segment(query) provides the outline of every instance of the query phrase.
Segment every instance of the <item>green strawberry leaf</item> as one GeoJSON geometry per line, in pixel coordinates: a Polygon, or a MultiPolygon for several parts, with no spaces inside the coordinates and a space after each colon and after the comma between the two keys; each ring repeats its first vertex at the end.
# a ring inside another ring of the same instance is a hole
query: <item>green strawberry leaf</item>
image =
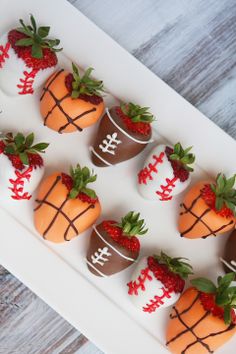
{"type": "Polygon", "coordinates": [[[224,321],[226,324],[230,324],[232,320],[231,317],[231,307],[229,306],[225,306],[224,311],[224,321]]]}
{"type": "Polygon", "coordinates": [[[17,133],[17,134],[14,139],[14,141],[16,145],[17,149],[21,148],[24,143],[25,143],[25,138],[23,134],[21,133],[17,133]]]}
{"type": "Polygon", "coordinates": [[[16,150],[13,145],[8,145],[6,146],[4,151],[6,152],[4,153],[11,154],[16,154],[16,150]]]}
{"type": "Polygon", "coordinates": [[[17,41],[16,40],[16,44],[15,42],[16,46],[32,46],[34,42],[32,38],[25,38],[21,39],[17,41]]]}
{"type": "Polygon", "coordinates": [[[27,153],[23,152],[24,153],[19,153],[20,160],[21,160],[24,165],[29,165],[29,161],[27,153]]]}
{"type": "Polygon", "coordinates": [[[34,43],[32,46],[32,56],[35,58],[39,59],[43,58],[43,53],[42,48],[38,43],[34,43]]]}
{"type": "Polygon", "coordinates": [[[27,148],[30,148],[32,146],[34,139],[34,133],[32,133],[28,135],[25,140],[25,144],[27,148]]]}
{"type": "Polygon", "coordinates": [[[191,280],[191,284],[198,290],[205,293],[215,293],[217,289],[214,283],[211,281],[205,278],[200,278],[202,277],[194,279],[191,280]]]}
{"type": "Polygon", "coordinates": [[[49,145],[49,143],[39,143],[31,147],[33,149],[37,151],[43,152],[49,145]]]}
{"type": "Polygon", "coordinates": [[[38,35],[42,38],[44,38],[48,36],[50,29],[50,27],[48,26],[41,26],[43,27],[39,27],[38,31],[38,35]]]}

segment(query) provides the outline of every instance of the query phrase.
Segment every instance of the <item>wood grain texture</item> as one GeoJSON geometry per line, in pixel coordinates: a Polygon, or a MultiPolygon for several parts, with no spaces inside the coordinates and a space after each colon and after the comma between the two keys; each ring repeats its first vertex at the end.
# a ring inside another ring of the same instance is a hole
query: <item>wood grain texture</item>
{"type": "MultiPolygon", "coordinates": [[[[97,0],[70,0],[74,5],[172,87],[233,137],[236,138],[236,0],[149,0],[121,1],[97,0]]],[[[0,266],[0,354],[74,354],[101,354],[101,352],[81,334],[72,327],[22,284],[0,266]]]]}

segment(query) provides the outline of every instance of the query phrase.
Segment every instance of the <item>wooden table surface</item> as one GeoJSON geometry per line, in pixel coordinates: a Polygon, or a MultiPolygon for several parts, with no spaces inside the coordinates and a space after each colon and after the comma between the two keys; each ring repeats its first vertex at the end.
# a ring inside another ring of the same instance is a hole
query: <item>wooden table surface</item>
{"type": "MultiPolygon", "coordinates": [[[[236,138],[236,0],[231,0],[134,0],[130,1],[124,0],[117,1],[101,0],[71,0],[72,4],[93,21],[179,93],[233,137],[236,138]]],[[[95,354],[102,353],[95,346],[51,309],[13,276],[0,266],[0,354],[95,354]]]]}

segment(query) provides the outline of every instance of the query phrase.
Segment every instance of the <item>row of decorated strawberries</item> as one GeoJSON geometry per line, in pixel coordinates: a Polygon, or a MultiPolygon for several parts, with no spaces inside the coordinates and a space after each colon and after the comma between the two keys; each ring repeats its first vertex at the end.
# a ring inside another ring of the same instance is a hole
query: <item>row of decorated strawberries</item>
{"type": "MultiPolygon", "coordinates": [[[[236,175],[228,179],[221,173],[213,180],[199,182],[190,188],[183,200],[181,206],[178,227],[181,236],[192,239],[202,237],[215,236],[229,231],[235,227],[236,190],[234,187],[236,175]]],[[[8,133],[0,138],[0,156],[1,168],[0,175],[2,187],[1,196],[5,195],[7,200],[29,200],[43,177],[44,163],[40,153],[44,153],[49,144],[43,142],[34,144],[34,133],[25,136],[21,133],[8,133]]],[[[97,176],[93,175],[87,167],[82,168],[78,165],[75,169],[71,169],[70,174],[60,173],[54,174],[43,181],[40,187],[39,196],[51,194],[56,190],[55,195],[52,199],[56,198],[53,204],[54,208],[59,208],[62,198],[68,199],[65,205],[68,214],[76,214],[78,201],[93,204],[89,208],[93,216],[91,220],[82,227],[81,220],[77,220],[79,224],[78,230],[73,227],[68,229],[67,237],[61,231],[56,231],[56,240],[53,233],[49,232],[48,239],[57,242],[71,239],[89,227],[99,216],[101,208],[95,192],[91,189],[87,188],[87,184],[94,182],[97,176]],[[51,183],[55,188],[51,191],[51,183]]],[[[194,156],[189,153],[189,149],[184,150],[179,142],[174,147],[159,145],[148,155],[155,159],[155,164],[150,164],[137,174],[138,188],[143,197],[151,197],[151,190],[156,198],[166,202],[171,199],[163,185],[163,180],[169,181],[178,180],[180,186],[178,192],[189,184],[190,179],[188,161],[194,161],[194,156]],[[145,189],[150,183],[150,189],[145,189]]],[[[64,230],[59,226],[58,230],[64,230]]],[[[61,214],[57,218],[61,219],[61,214]]]]}
{"type": "MultiPolygon", "coordinates": [[[[101,119],[94,146],[91,146],[91,155],[93,163],[98,166],[109,166],[129,159],[140,153],[151,141],[152,129],[151,124],[154,120],[154,116],[150,113],[148,108],[131,103],[122,103],[118,106],[107,109],[104,115],[105,108],[102,94],[104,90],[103,82],[91,78],[92,68],[88,68],[82,77],[76,65],[72,64],[72,74],[62,69],[53,74],[57,64],[57,53],[60,41],[56,39],[48,39],[50,27],[38,27],[33,16],[31,14],[29,26],[20,20],[21,27],[11,30],[0,39],[0,84],[3,90],[10,94],[30,94],[51,75],[43,88],[40,105],[40,109],[44,120],[44,124],[60,133],[68,133],[86,128],[101,119]],[[27,75],[27,80],[22,77],[27,75]]],[[[155,147],[148,156],[143,168],[138,174],[139,193],[145,198],[167,201],[182,191],[190,184],[190,175],[193,170],[191,166],[195,160],[195,156],[190,152],[191,148],[183,149],[179,142],[174,147],[162,145],[155,147]]],[[[235,196],[226,191],[233,179],[229,180],[227,186],[221,185],[222,175],[217,182],[220,188],[214,191],[209,185],[200,184],[190,192],[191,196],[183,204],[181,233],[188,237],[206,237],[213,233],[224,232],[233,227],[234,219],[233,213],[235,209],[235,196]],[[201,219],[195,225],[195,218],[201,219]],[[205,211],[205,203],[210,207],[205,211]],[[191,198],[195,200],[191,206],[191,198]],[[189,227],[184,230],[184,224],[189,227]]]]}
{"type": "MultiPolygon", "coordinates": [[[[91,78],[92,68],[87,69],[83,76],[73,63],[71,73],[61,69],[53,74],[57,64],[58,39],[48,39],[49,27],[37,27],[33,15],[29,26],[20,20],[21,27],[11,30],[0,39],[0,86],[8,95],[31,94],[50,76],[43,89],[40,104],[40,109],[45,125],[60,133],[80,131],[101,119],[96,140],[91,149],[92,160],[95,165],[103,167],[113,165],[136,156],[151,142],[153,116],[147,107],[141,107],[132,103],[123,103],[119,106],[105,110],[103,98],[104,88],[102,82],[91,78]]],[[[185,353],[188,349],[193,353],[212,352],[235,333],[235,315],[233,309],[236,303],[236,294],[235,287],[230,287],[234,273],[218,278],[216,287],[211,281],[201,278],[191,281],[194,288],[190,288],[178,299],[184,287],[187,276],[193,272],[191,266],[182,258],[171,258],[163,252],[159,255],[145,257],[139,262],[131,280],[128,284],[128,292],[136,306],[146,313],[155,312],[159,307],[171,305],[178,300],[172,312],[167,332],[167,343],[172,353],[185,353]]],[[[58,172],[44,179],[39,188],[34,215],[35,227],[44,238],[53,242],[69,241],[80,233],[94,225],[101,212],[101,206],[95,191],[86,186],[98,178],[88,168],[77,165],[69,174],[58,172]]],[[[235,177],[227,179],[223,174],[219,174],[214,181],[202,181],[189,190],[182,203],[179,220],[179,229],[181,236],[191,238],[206,237],[223,233],[235,227],[236,190],[234,189],[235,177]]],[[[108,276],[118,272],[137,262],[140,246],[137,236],[146,233],[144,222],[137,213],[130,212],[119,222],[112,220],[105,220],[93,228],[86,259],[89,270],[96,275],[108,276]]],[[[29,200],[43,176],[43,160],[40,154],[44,152],[49,144],[43,143],[34,144],[34,134],[27,135],[7,133],[0,141],[1,180],[6,189],[2,189],[9,200],[29,200]]],[[[190,184],[190,176],[195,158],[189,148],[185,149],[178,143],[174,146],[160,145],[154,148],[147,158],[143,168],[138,174],[138,189],[143,198],[167,201],[182,191],[190,184]]],[[[222,260],[227,270],[235,271],[235,257],[231,246],[236,243],[236,235],[232,234],[227,246],[226,254],[222,260]]]]}

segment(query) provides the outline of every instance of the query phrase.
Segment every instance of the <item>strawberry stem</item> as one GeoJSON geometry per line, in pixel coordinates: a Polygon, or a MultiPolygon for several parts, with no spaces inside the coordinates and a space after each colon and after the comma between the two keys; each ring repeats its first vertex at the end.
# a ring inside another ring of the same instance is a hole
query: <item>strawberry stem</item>
{"type": "Polygon", "coordinates": [[[124,235],[128,237],[139,236],[146,234],[148,230],[147,227],[145,230],[145,224],[144,219],[140,219],[140,213],[135,213],[134,211],[130,211],[129,213],[122,218],[120,223],[119,223],[116,225],[122,229],[124,235]]]}
{"type": "Polygon", "coordinates": [[[191,265],[187,262],[183,261],[189,259],[181,257],[176,257],[172,258],[166,254],[165,254],[162,250],[160,255],[154,255],[153,257],[156,261],[157,259],[158,264],[163,264],[167,266],[170,271],[177,274],[183,279],[187,279],[189,275],[193,274],[193,269],[191,265]]]}
{"type": "Polygon", "coordinates": [[[124,114],[130,118],[131,118],[132,122],[136,123],[141,122],[150,124],[151,123],[155,120],[154,116],[148,111],[149,109],[149,107],[142,107],[131,102],[127,103],[122,103],[120,106],[121,109],[124,114]]]}
{"type": "Polygon", "coordinates": [[[80,193],[84,193],[85,194],[92,199],[96,199],[97,197],[95,191],[87,187],[87,184],[95,182],[97,178],[97,175],[94,175],[93,171],[91,172],[88,167],[83,167],[82,169],[78,163],[75,168],[71,167],[70,172],[73,182],[73,186],[69,194],[70,199],[75,199],[80,193]]]}
{"type": "Polygon", "coordinates": [[[10,132],[5,135],[2,140],[3,141],[5,145],[4,152],[9,155],[14,155],[19,157],[21,161],[24,165],[29,165],[29,158],[28,154],[36,154],[45,153],[45,149],[49,146],[49,144],[44,142],[33,145],[34,139],[34,133],[31,133],[27,136],[25,136],[21,133],[17,133],[14,137],[13,133],[10,132]]]}
{"type": "Polygon", "coordinates": [[[206,278],[197,278],[191,280],[192,285],[199,291],[204,293],[211,294],[215,295],[215,302],[217,306],[221,307],[224,311],[224,320],[226,324],[230,324],[232,321],[232,311],[230,310],[236,309],[236,286],[230,286],[232,282],[235,278],[236,273],[232,272],[222,276],[217,277],[217,286],[210,280],[206,278]]]}
{"type": "Polygon", "coordinates": [[[50,27],[46,26],[41,27],[37,28],[36,21],[31,13],[30,18],[31,25],[26,25],[21,18],[19,21],[22,26],[16,29],[19,33],[22,33],[28,37],[18,40],[15,44],[18,46],[27,47],[32,46],[31,53],[32,57],[39,59],[43,59],[43,48],[48,48],[54,52],[58,52],[62,50],[62,48],[56,48],[60,43],[60,39],[48,39],[47,37],[50,31],[50,27]]]}
{"type": "Polygon", "coordinates": [[[188,165],[192,165],[195,161],[195,155],[189,152],[192,148],[193,147],[189,147],[185,149],[184,150],[182,146],[178,141],[178,143],[174,145],[174,149],[173,154],[170,155],[170,159],[174,161],[178,161],[184,169],[190,172],[193,172],[194,170],[193,168],[188,165]]]}
{"type": "Polygon", "coordinates": [[[73,63],[72,62],[73,77],[74,81],[72,83],[72,90],[71,97],[74,99],[78,98],[81,94],[91,96],[97,96],[102,97],[101,92],[105,92],[103,84],[103,82],[91,78],[90,76],[93,70],[91,67],[86,70],[83,76],[80,75],[78,67],[73,63]]]}
{"type": "Polygon", "coordinates": [[[236,190],[234,187],[236,179],[236,174],[231,177],[231,178],[227,179],[225,175],[223,173],[219,173],[216,178],[216,182],[213,184],[211,184],[211,188],[215,195],[216,196],[215,205],[216,210],[220,211],[225,206],[232,211],[235,216],[236,214],[236,190]]]}

